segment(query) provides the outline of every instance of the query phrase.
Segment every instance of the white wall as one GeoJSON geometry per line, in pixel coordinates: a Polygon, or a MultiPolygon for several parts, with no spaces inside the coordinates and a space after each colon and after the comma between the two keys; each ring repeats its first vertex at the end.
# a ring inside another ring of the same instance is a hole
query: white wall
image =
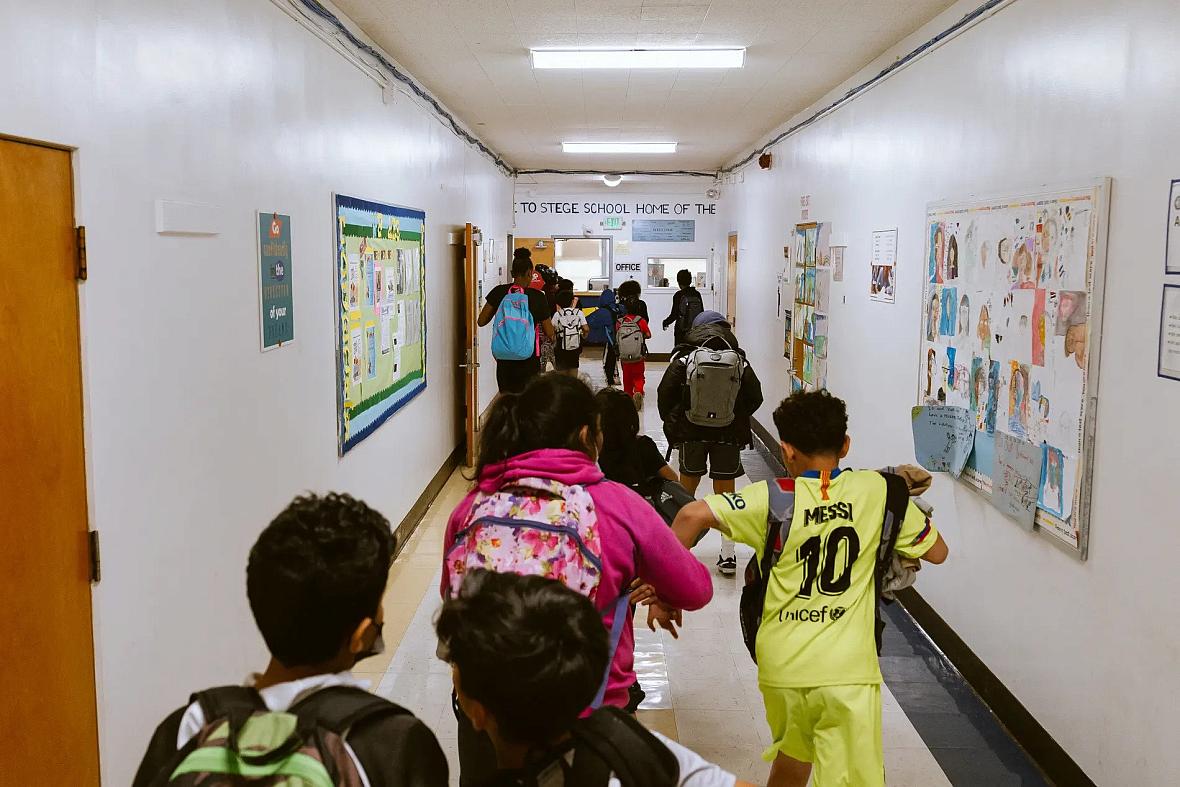
{"type": "MultiPolygon", "coordinates": [[[[650,352],[667,353],[674,348],[673,330],[661,331],[659,322],[669,314],[675,290],[675,271],[670,272],[671,288],[649,288],[646,283],[646,262],[649,257],[698,257],[713,261],[719,253],[723,267],[725,250],[724,230],[718,213],[699,209],[696,205],[715,206],[716,202],[703,196],[711,181],[698,179],[699,190],[688,192],[682,183],[677,192],[621,190],[600,186],[587,188],[542,186],[516,190],[515,234],[519,237],[581,236],[586,228],[594,235],[612,237],[614,250],[611,280],[614,285],[631,278],[640,281],[652,321],[653,338],[648,344],[650,352]],[[634,219],[652,219],[663,220],[690,219],[696,222],[694,242],[631,242],[634,219]],[[576,214],[544,213],[540,206],[534,214],[522,209],[521,203],[543,203],[547,202],[571,203],[583,212],[576,214]],[[604,214],[585,212],[585,204],[623,204],[629,212],[604,214]],[[604,215],[617,215],[624,219],[625,225],[622,231],[604,231],[600,224],[604,215]],[[668,206],[668,213],[638,213],[637,204],[668,206]],[[619,264],[640,264],[640,273],[618,270],[619,264]],[[619,242],[629,242],[629,252],[620,252],[619,242]],[[678,205],[687,207],[683,213],[675,213],[678,205]],[[720,235],[721,241],[716,254],[713,249],[720,235]]],[[[713,308],[714,295],[707,289],[701,289],[706,309],[713,308]]],[[[713,277],[712,292],[720,293],[725,282],[713,277]]]]}
{"type": "Polygon", "coordinates": [[[343,490],[361,496],[397,523],[456,444],[453,299],[461,290],[460,270],[446,233],[471,220],[502,239],[511,225],[511,182],[406,96],[386,106],[376,83],[266,0],[104,0],[46,0],[33,4],[4,3],[0,15],[0,132],[74,146],[78,220],[88,226],[90,279],[82,288],[91,522],[103,535],[104,578],[94,591],[103,781],[126,785],[156,722],[198,687],[237,680],[266,663],[243,593],[246,555],[258,532],[293,495],[303,490],[343,490]],[[422,208],[427,211],[428,390],[341,461],[336,454],[335,340],[333,310],[333,191],[422,208]],[[255,209],[286,211],[293,219],[295,344],[266,354],[259,353],[255,209]],[[204,239],[156,236],[152,206],[158,197],[216,204],[223,210],[222,234],[204,239]]]}
{"type": "MultiPolygon", "coordinates": [[[[1174,558],[1179,549],[1180,386],[1155,376],[1169,178],[1180,176],[1180,149],[1174,137],[1180,122],[1180,51],[1175,46],[1180,6],[1170,0],[1138,0],[1113,6],[1101,0],[1020,0],[818,123],[776,146],[773,170],[746,169],[743,184],[723,187],[726,216],[738,230],[742,252],[738,308],[744,325],[765,324],[763,335],[742,334],[768,393],[763,423],[787,387],[774,285],[790,230],[800,217],[800,196],[811,194],[811,218],[829,222],[848,239],[844,283],[833,285],[829,386],[849,401],[854,465],[869,466],[913,458],[908,409],[915,403],[925,207],[929,201],[1110,176],[1114,177],[1089,562],[1081,563],[1006,519],[964,486],[941,477],[931,495],[952,553],[948,564],[922,572],[918,589],[1092,778],[1100,784],[1165,785],[1180,782],[1180,719],[1173,708],[1180,693],[1180,630],[1173,623],[1180,582],[1174,558]],[[897,305],[869,301],[870,232],[895,227],[900,228],[897,305]]],[[[862,80],[978,4],[973,0],[950,9],[945,16],[862,72],[862,80]]]]}

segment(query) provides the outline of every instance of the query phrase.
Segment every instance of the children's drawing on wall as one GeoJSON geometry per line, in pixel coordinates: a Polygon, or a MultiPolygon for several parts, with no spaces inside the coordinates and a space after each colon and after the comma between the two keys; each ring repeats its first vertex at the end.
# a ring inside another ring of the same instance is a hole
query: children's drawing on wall
{"type": "Polygon", "coordinates": [[[784,312],[784,358],[790,361],[792,356],[792,349],[794,336],[792,324],[792,311],[787,308],[784,312]]]}
{"type": "Polygon", "coordinates": [[[1013,361],[1010,364],[1009,387],[1008,430],[1011,434],[1022,437],[1027,437],[1029,429],[1029,367],[1013,361]]]}
{"type": "Polygon", "coordinates": [[[1040,492],[1038,502],[1041,508],[1060,517],[1063,513],[1064,460],[1063,451],[1044,443],[1040,492]]]}
{"type": "Polygon", "coordinates": [[[933,284],[942,284],[945,280],[944,233],[943,224],[934,222],[930,227],[930,240],[928,252],[929,263],[928,268],[928,281],[933,284]]]}
{"type": "Polygon", "coordinates": [[[814,349],[816,357],[822,359],[826,359],[828,352],[828,319],[827,315],[821,314],[816,314],[814,318],[815,329],[814,332],[814,349]]]}
{"type": "Polygon", "coordinates": [[[952,234],[947,241],[946,258],[946,281],[953,281],[959,279],[959,252],[958,239],[956,235],[952,234]]]}
{"type": "Polygon", "coordinates": [[[953,347],[949,347],[946,351],[947,364],[944,370],[947,390],[952,391],[955,389],[955,376],[956,368],[955,364],[957,353],[957,348],[953,347]]]}
{"type": "Polygon", "coordinates": [[[989,309],[989,304],[985,303],[981,306],[977,321],[976,330],[976,334],[979,341],[979,347],[982,351],[982,355],[986,357],[990,357],[992,336],[989,309]]]}
{"type": "Polygon", "coordinates": [[[351,331],[350,335],[351,341],[351,365],[352,383],[355,387],[360,384],[362,379],[362,366],[364,353],[363,344],[363,334],[362,329],[358,328],[351,331]]]}
{"type": "Polygon", "coordinates": [[[377,375],[377,349],[376,328],[376,324],[368,324],[365,329],[367,353],[366,356],[367,365],[366,370],[366,379],[375,379],[377,375]]]}
{"type": "Polygon", "coordinates": [[[966,341],[970,335],[970,303],[968,295],[964,294],[961,298],[958,311],[958,326],[957,335],[961,340],[966,341]]]}
{"type": "Polygon", "coordinates": [[[939,332],[941,309],[940,302],[941,294],[937,286],[930,296],[927,310],[926,333],[926,340],[932,342],[937,339],[939,332]]]}
{"type": "Polygon", "coordinates": [[[956,319],[958,302],[957,295],[957,288],[945,286],[942,289],[940,310],[941,316],[938,333],[942,336],[951,337],[956,336],[956,319]]]}
{"type": "Polygon", "coordinates": [[[872,300],[891,303],[895,302],[895,281],[894,266],[886,265],[873,265],[872,270],[870,296],[872,300]]]}
{"type": "Polygon", "coordinates": [[[992,361],[989,366],[987,396],[984,431],[992,435],[995,431],[999,401],[1000,381],[1000,366],[998,362],[992,361]]]}
{"type": "Polygon", "coordinates": [[[987,398],[987,380],[983,357],[973,357],[971,362],[970,383],[970,408],[976,415],[977,429],[985,429],[985,409],[987,398]]]}
{"type": "Polygon", "coordinates": [[[935,381],[936,383],[937,354],[935,349],[932,347],[928,349],[925,368],[925,387],[923,395],[926,404],[928,404],[934,401],[935,381]]]}

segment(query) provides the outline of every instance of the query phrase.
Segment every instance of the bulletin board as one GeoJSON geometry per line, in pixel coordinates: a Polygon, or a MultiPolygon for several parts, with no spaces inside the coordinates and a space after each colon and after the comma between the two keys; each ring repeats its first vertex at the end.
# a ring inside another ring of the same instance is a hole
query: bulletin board
{"type": "Polygon", "coordinates": [[[1046,189],[1022,195],[929,205],[925,230],[925,266],[918,401],[923,404],[943,404],[969,408],[977,419],[974,446],[961,480],[990,495],[998,468],[997,443],[1039,450],[1040,476],[1032,479],[1037,502],[1033,527],[1083,560],[1087,550],[1101,323],[1109,181],[1104,179],[1078,187],[1046,189]]]}
{"type": "Polygon", "coordinates": [[[796,225],[793,273],[793,294],[790,307],[784,314],[784,355],[790,361],[791,391],[824,389],[827,385],[829,312],[831,288],[830,247],[830,224],[819,222],[796,225]]]}
{"type": "Polygon", "coordinates": [[[338,339],[338,452],[342,457],[426,387],[425,257],[424,252],[424,211],[335,194],[338,339]]]}

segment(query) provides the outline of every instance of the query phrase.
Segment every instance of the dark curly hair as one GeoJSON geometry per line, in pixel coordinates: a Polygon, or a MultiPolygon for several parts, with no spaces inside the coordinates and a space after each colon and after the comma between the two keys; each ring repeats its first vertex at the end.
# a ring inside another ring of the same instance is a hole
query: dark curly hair
{"type": "Polygon", "coordinates": [[[313,494],[297,497],[266,527],[251,550],[247,568],[247,593],[255,621],[273,657],[287,667],[319,664],[335,657],[361,620],[375,615],[384,592],[396,544],[389,523],[383,515],[347,494],[330,493],[321,497],[313,494]]]}
{"type": "Polygon", "coordinates": [[[616,289],[616,293],[619,298],[624,300],[632,298],[638,299],[641,296],[642,290],[640,283],[632,278],[619,284],[616,289]]]}
{"type": "Polygon", "coordinates": [[[824,390],[812,392],[797,392],[782,401],[772,415],[781,441],[808,455],[839,454],[844,445],[848,422],[845,402],[824,390]]]}
{"type": "Polygon", "coordinates": [[[481,703],[495,719],[501,735],[515,743],[545,745],[566,731],[593,700],[605,674],[609,658],[608,636],[601,616],[589,599],[554,580],[539,577],[474,570],[467,575],[457,596],[445,602],[435,623],[442,656],[459,670],[459,688],[467,696],[481,703]]]}

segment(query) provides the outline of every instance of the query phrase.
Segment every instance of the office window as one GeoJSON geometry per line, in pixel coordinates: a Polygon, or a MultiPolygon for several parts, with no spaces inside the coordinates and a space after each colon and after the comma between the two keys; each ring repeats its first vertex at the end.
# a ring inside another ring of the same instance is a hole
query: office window
{"type": "Polygon", "coordinates": [[[676,278],[679,271],[687,268],[693,275],[694,287],[703,288],[707,286],[707,272],[708,262],[705,258],[648,257],[647,262],[647,287],[678,287],[676,278]]]}
{"type": "Polygon", "coordinates": [[[606,239],[593,239],[568,238],[555,240],[555,264],[558,275],[573,281],[575,291],[586,291],[590,289],[590,280],[609,277],[609,253],[606,239]]]}

